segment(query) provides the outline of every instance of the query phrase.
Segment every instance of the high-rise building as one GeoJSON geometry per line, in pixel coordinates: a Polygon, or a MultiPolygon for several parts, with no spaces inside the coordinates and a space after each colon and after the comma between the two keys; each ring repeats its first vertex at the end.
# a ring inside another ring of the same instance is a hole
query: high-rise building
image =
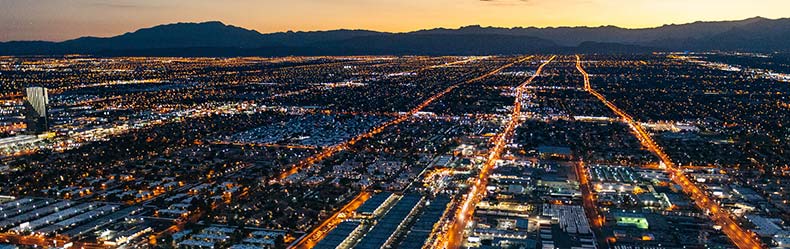
{"type": "Polygon", "coordinates": [[[26,112],[25,119],[27,126],[27,132],[35,134],[40,134],[46,132],[48,129],[48,106],[49,102],[47,89],[43,87],[28,87],[26,90],[26,95],[25,106],[26,112]]]}

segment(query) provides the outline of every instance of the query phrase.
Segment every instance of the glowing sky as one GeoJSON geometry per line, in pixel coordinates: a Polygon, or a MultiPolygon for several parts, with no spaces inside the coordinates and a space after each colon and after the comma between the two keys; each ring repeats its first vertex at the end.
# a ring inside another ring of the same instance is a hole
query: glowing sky
{"type": "Polygon", "coordinates": [[[790,1],[786,0],[0,0],[0,41],[15,40],[62,40],[85,36],[111,36],[145,27],[174,22],[193,22],[215,20],[265,33],[292,30],[323,30],[345,28],[399,32],[438,27],[454,28],[475,24],[504,27],[523,26],[589,26],[612,25],[631,28],[659,26],[663,24],[691,22],[701,20],[733,20],[759,16],[774,18],[790,16],[790,1]]]}

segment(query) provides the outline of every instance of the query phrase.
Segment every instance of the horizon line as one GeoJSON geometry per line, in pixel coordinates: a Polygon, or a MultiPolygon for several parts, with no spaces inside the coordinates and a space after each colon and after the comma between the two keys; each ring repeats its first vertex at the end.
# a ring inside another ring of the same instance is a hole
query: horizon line
{"type": "Polygon", "coordinates": [[[163,26],[181,24],[201,24],[218,22],[226,26],[235,27],[257,32],[262,35],[276,34],[281,33],[297,33],[324,32],[344,30],[353,31],[366,31],[395,34],[404,34],[422,31],[441,29],[453,30],[457,30],[468,27],[494,28],[513,29],[527,29],[531,28],[542,29],[575,28],[598,28],[611,27],[629,30],[638,30],[662,28],[662,27],[686,25],[699,23],[734,22],[755,19],[760,19],[773,21],[790,18],[790,17],[769,18],[758,15],[757,16],[740,19],[718,20],[703,20],[681,23],[668,23],[657,26],[635,27],[623,27],[611,24],[606,25],[589,26],[585,25],[569,26],[571,25],[549,26],[484,26],[480,24],[472,24],[462,25],[455,27],[446,27],[442,26],[417,29],[406,31],[384,31],[372,29],[354,28],[347,28],[343,27],[332,29],[298,30],[292,30],[268,32],[261,32],[255,29],[245,27],[227,23],[223,21],[219,20],[189,21],[164,23],[151,26],[142,27],[129,31],[108,36],[98,36],[84,35],[72,38],[61,40],[1,40],[0,43],[17,42],[47,42],[58,43],[83,38],[110,38],[139,31],[144,29],[148,29],[163,26]]]}

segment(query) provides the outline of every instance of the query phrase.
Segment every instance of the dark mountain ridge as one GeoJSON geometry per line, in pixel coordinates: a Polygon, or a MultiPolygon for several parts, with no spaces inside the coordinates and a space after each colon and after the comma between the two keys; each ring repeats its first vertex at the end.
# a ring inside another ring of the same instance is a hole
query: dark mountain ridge
{"type": "Polygon", "coordinates": [[[576,46],[584,42],[620,43],[631,44],[646,44],[656,40],[667,39],[699,39],[726,32],[734,28],[745,26],[756,23],[769,23],[774,20],[759,17],[755,17],[743,20],[733,21],[704,22],[700,21],[687,24],[672,24],[651,28],[630,29],[613,26],[587,27],[550,27],[546,28],[528,27],[501,28],[495,27],[468,26],[457,29],[446,29],[442,28],[417,31],[412,33],[432,34],[451,33],[476,34],[493,34],[508,35],[531,36],[551,40],[563,46],[576,46]]]}
{"type": "Polygon", "coordinates": [[[0,43],[0,55],[55,55],[75,53],[111,56],[121,55],[216,56],[234,56],[257,55],[264,56],[307,55],[413,54],[440,55],[515,54],[541,52],[560,52],[641,53],[654,51],[718,50],[761,51],[790,51],[790,19],[769,19],[756,17],[737,21],[703,22],[665,25],[653,28],[629,29],[612,26],[590,27],[507,28],[468,26],[455,29],[440,28],[401,33],[392,33],[363,30],[338,30],[324,31],[263,33],[217,22],[164,24],[111,37],[85,37],[59,42],[35,41],[13,41],[0,43]]]}

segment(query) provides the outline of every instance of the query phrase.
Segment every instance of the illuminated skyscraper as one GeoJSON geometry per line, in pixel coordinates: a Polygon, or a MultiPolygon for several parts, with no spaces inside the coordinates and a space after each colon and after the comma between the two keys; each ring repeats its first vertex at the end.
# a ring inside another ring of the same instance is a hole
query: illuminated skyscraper
{"type": "Polygon", "coordinates": [[[26,113],[25,118],[27,126],[27,132],[35,134],[40,134],[48,130],[48,106],[49,102],[47,89],[43,87],[28,87],[26,90],[26,98],[25,103],[26,113]]]}

